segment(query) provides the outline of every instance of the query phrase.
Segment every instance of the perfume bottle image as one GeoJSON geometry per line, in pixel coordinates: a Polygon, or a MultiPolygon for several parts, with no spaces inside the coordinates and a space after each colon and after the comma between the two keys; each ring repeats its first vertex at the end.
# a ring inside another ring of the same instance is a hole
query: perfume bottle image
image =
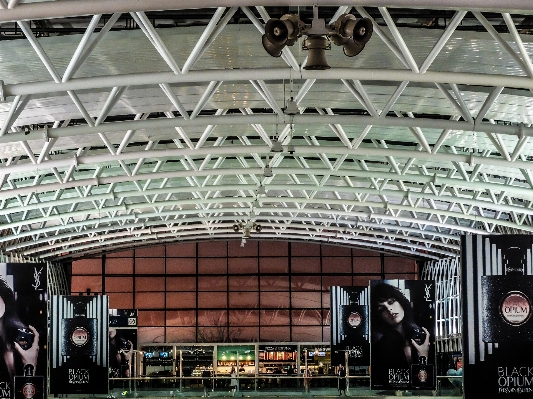
{"type": "Polygon", "coordinates": [[[368,309],[368,305],[350,304],[341,306],[341,321],[340,332],[347,340],[355,339],[354,338],[369,334],[368,309]]]}
{"type": "Polygon", "coordinates": [[[434,375],[434,365],[428,365],[427,362],[426,357],[420,355],[419,359],[419,363],[411,365],[411,384],[413,389],[432,389],[434,384],[433,385],[434,375]]]}
{"type": "Polygon", "coordinates": [[[527,249],[519,247],[509,247],[501,249],[503,275],[481,276],[482,309],[482,341],[489,343],[503,342],[508,340],[523,341],[533,341],[533,319],[531,318],[533,294],[533,276],[526,275],[527,249]]]}
{"type": "Polygon", "coordinates": [[[14,398],[17,399],[40,399],[44,398],[44,376],[34,376],[34,369],[33,365],[29,364],[24,367],[24,376],[15,376],[14,381],[14,389],[15,393],[14,398]]]}
{"type": "Polygon", "coordinates": [[[97,338],[96,334],[97,328],[97,318],[87,318],[87,304],[83,302],[79,301],[73,304],[73,318],[66,318],[61,320],[62,334],[62,355],[72,357],[85,357],[97,355],[97,338]]]}

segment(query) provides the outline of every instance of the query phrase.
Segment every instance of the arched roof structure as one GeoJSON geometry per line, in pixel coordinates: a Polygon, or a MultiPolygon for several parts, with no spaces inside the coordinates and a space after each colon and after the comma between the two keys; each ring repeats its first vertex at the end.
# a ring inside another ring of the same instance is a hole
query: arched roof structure
{"type": "Polygon", "coordinates": [[[302,39],[274,59],[261,46],[266,20],[292,12],[309,24],[314,15],[312,1],[132,0],[0,0],[0,251],[30,257],[54,260],[165,242],[241,238],[250,231],[252,238],[324,242],[375,249],[427,260],[457,255],[461,233],[531,233],[533,229],[533,94],[533,3],[529,1],[320,1],[317,14],[328,26],[346,12],[373,20],[373,36],[359,55],[347,58],[335,44],[326,53],[328,70],[305,70],[307,50],[302,49],[302,39]],[[282,144],[281,152],[271,152],[274,140],[282,144]]]}

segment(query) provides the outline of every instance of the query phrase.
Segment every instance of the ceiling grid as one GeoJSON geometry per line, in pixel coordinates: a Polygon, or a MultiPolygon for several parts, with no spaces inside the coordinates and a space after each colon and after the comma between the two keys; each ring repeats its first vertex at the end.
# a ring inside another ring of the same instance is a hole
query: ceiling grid
{"type": "Polygon", "coordinates": [[[224,1],[203,0],[190,10],[177,0],[162,0],[97,2],[12,0],[0,3],[0,68],[1,84],[0,121],[0,251],[46,259],[71,258],[159,243],[222,239],[247,239],[245,225],[252,238],[323,242],[383,251],[423,259],[437,259],[458,254],[461,233],[533,233],[533,142],[533,63],[532,6],[518,1],[503,5],[455,0],[444,9],[428,0],[410,9],[397,2],[324,2],[317,14],[329,25],[346,13],[372,20],[374,34],[360,54],[348,58],[335,45],[325,53],[330,70],[306,70],[308,50],[302,49],[302,39],[275,59],[260,45],[267,19],[295,12],[309,24],[313,3],[297,2],[290,8],[276,1],[229,6],[224,1]]]}

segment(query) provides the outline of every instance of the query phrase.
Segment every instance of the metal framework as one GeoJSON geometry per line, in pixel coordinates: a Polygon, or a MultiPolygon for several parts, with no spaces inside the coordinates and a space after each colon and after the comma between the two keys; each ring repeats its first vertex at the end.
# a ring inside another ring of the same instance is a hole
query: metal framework
{"type": "Polygon", "coordinates": [[[266,20],[283,12],[306,14],[313,4],[301,1],[195,1],[194,7],[205,19],[193,20],[185,2],[176,0],[50,1],[0,0],[0,250],[5,254],[53,260],[164,242],[242,238],[243,233],[233,226],[261,225],[260,231],[251,231],[252,238],[326,242],[390,252],[428,260],[456,256],[461,233],[533,233],[533,126],[533,4],[529,1],[446,1],[413,1],[409,10],[403,1],[324,1],[318,6],[328,24],[346,12],[373,19],[374,35],[361,54],[349,59],[335,46],[326,54],[331,70],[305,71],[306,53],[299,44],[283,50],[282,58],[271,58],[260,44],[266,20]],[[271,152],[273,140],[281,141],[283,152],[271,152]],[[291,101],[296,102],[297,114],[286,112],[291,101]]]}
{"type": "Polygon", "coordinates": [[[436,285],[436,312],[437,316],[436,321],[436,340],[437,352],[462,352],[462,320],[460,288],[461,284],[460,278],[461,274],[459,257],[454,258],[447,258],[436,261],[430,261],[425,263],[421,273],[422,280],[434,280],[436,285]]]}

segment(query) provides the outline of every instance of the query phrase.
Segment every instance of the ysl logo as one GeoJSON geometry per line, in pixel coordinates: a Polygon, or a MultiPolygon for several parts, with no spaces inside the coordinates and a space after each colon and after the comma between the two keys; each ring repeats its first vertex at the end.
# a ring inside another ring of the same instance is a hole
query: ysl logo
{"type": "Polygon", "coordinates": [[[426,284],[425,287],[425,292],[424,297],[426,301],[430,301],[432,300],[431,297],[430,292],[432,285],[433,284],[426,284]]]}
{"type": "Polygon", "coordinates": [[[40,277],[43,270],[43,267],[41,267],[38,271],[37,268],[34,268],[34,282],[32,285],[32,286],[35,290],[39,289],[41,284],[40,277]]]}

